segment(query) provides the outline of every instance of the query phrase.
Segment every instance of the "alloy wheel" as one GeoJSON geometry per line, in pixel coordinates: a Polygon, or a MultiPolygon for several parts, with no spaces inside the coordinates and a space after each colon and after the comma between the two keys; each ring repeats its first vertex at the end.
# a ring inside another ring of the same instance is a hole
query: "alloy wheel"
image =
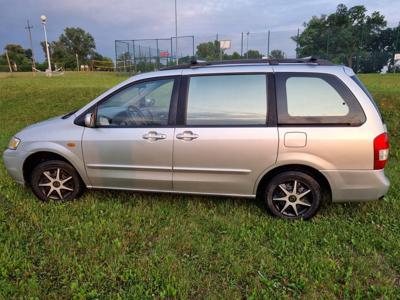
{"type": "Polygon", "coordinates": [[[38,185],[43,194],[49,199],[56,200],[62,200],[68,197],[74,190],[74,181],[72,176],[67,170],[60,168],[51,168],[53,169],[48,169],[42,172],[39,179],[38,185]]]}
{"type": "Polygon", "coordinates": [[[310,187],[302,181],[296,179],[294,180],[286,181],[278,184],[273,192],[272,197],[274,207],[283,215],[289,217],[297,217],[306,213],[312,207],[313,201],[313,196],[310,187]]]}

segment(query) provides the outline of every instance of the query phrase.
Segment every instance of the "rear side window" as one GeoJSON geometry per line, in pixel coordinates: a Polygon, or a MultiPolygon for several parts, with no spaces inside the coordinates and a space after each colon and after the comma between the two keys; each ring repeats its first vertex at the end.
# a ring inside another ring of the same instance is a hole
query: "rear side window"
{"type": "Polygon", "coordinates": [[[306,117],[309,116],[315,117],[322,116],[345,116],[350,112],[347,104],[337,91],[327,82],[321,78],[311,77],[289,77],[286,81],[287,100],[288,112],[289,116],[295,117],[300,116],[306,117]]]}
{"type": "Polygon", "coordinates": [[[218,126],[265,125],[267,118],[267,77],[263,74],[237,74],[233,75],[222,75],[194,76],[190,78],[187,102],[186,125],[191,126],[218,126]]]}
{"type": "Polygon", "coordinates": [[[358,126],[365,122],[365,115],[358,101],[344,83],[335,76],[327,74],[293,73],[277,73],[278,124],[311,124],[353,125],[358,126]]]}

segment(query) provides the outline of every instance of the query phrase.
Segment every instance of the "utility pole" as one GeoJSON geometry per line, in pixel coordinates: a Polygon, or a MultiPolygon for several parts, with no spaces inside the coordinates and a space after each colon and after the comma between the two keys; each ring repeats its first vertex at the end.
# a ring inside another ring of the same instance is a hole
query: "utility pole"
{"type": "Polygon", "coordinates": [[[270,30],[268,30],[268,35],[267,50],[267,55],[269,58],[270,54],[270,30]]]}
{"type": "Polygon", "coordinates": [[[246,49],[247,49],[246,52],[247,60],[249,57],[249,52],[248,54],[249,50],[249,36],[250,32],[248,32],[246,33],[247,37],[246,44],[247,42],[246,49]]]}
{"type": "Polygon", "coordinates": [[[299,44],[299,27],[297,31],[296,47],[296,58],[298,58],[299,44]]]}
{"type": "Polygon", "coordinates": [[[241,34],[241,55],[240,53],[242,59],[243,55],[243,31],[241,34]]]}
{"type": "Polygon", "coordinates": [[[176,56],[176,65],[180,64],[179,63],[178,54],[178,32],[177,15],[177,0],[175,0],[175,37],[176,41],[175,39],[176,56]]]}
{"type": "Polygon", "coordinates": [[[192,50],[193,58],[195,58],[195,43],[194,38],[195,38],[193,34],[192,39],[192,50]]]}
{"type": "Polygon", "coordinates": [[[157,53],[156,64],[156,68],[159,69],[160,67],[160,55],[159,46],[159,42],[157,38],[156,41],[156,49],[157,53]]]}
{"type": "Polygon", "coordinates": [[[13,72],[12,69],[9,58],[7,49],[5,49],[5,52],[8,64],[10,72],[13,72]]]}
{"type": "Polygon", "coordinates": [[[34,72],[35,68],[35,59],[33,45],[32,40],[31,29],[34,27],[30,25],[29,20],[27,20],[27,26],[24,28],[28,30],[29,36],[30,46],[32,54],[32,58],[31,56],[32,62],[32,72],[34,72]]]}

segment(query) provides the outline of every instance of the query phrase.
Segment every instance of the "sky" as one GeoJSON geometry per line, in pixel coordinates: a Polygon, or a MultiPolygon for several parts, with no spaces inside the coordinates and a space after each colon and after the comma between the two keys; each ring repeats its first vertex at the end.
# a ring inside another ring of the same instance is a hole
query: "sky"
{"type": "MultiPolygon", "coordinates": [[[[120,0],[116,1],[96,0],[0,0],[0,48],[3,49],[6,44],[13,43],[21,44],[25,48],[29,48],[28,32],[25,28],[27,19],[33,25],[32,34],[36,59],[40,61],[44,60],[44,55],[39,42],[45,39],[40,21],[40,15],[45,14],[47,18],[47,29],[49,41],[56,40],[65,27],[80,27],[92,34],[95,39],[97,52],[115,59],[115,40],[150,38],[168,38],[175,35],[174,0],[120,0]]],[[[400,0],[370,0],[360,1],[346,0],[340,1],[318,0],[288,0],[284,1],[256,0],[177,0],[178,20],[178,36],[194,35],[196,44],[200,42],[215,39],[217,34],[219,39],[232,39],[232,50],[241,51],[241,33],[244,32],[244,52],[247,46],[247,32],[251,32],[248,37],[249,49],[257,49],[265,53],[267,49],[267,31],[271,30],[270,41],[270,49],[282,49],[289,57],[294,55],[295,44],[289,39],[296,34],[298,28],[302,29],[303,24],[313,16],[332,13],[340,2],[350,7],[356,5],[365,5],[369,13],[378,10],[385,16],[389,26],[396,26],[400,21],[400,0]]],[[[191,52],[188,40],[181,40],[181,53],[191,52]]]]}

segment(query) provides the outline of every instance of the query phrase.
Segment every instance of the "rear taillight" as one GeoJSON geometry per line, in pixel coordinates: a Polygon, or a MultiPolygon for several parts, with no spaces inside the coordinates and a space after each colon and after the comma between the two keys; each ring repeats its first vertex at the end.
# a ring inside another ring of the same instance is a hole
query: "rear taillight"
{"type": "Polygon", "coordinates": [[[374,139],[374,169],[383,169],[385,166],[388,159],[389,149],[389,139],[387,133],[383,133],[379,135],[374,139]]]}

